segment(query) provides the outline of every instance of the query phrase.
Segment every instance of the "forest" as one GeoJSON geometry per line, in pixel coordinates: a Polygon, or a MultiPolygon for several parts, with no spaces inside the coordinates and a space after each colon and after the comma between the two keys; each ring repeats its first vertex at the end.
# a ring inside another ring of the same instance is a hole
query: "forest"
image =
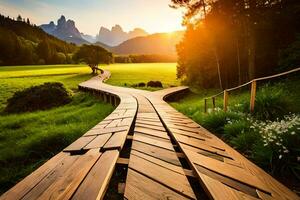
{"type": "Polygon", "coordinates": [[[0,65],[18,65],[41,64],[50,64],[67,63],[71,63],[71,58],[70,54],[77,48],[74,44],[69,44],[54,37],[47,34],[35,25],[31,24],[29,19],[25,20],[20,15],[16,20],[0,15],[0,65]]]}
{"type": "Polygon", "coordinates": [[[187,84],[192,84],[204,88],[217,88],[224,89],[238,85],[258,77],[260,77],[299,67],[300,63],[300,0],[199,0],[195,1],[191,0],[172,0],[171,7],[178,9],[183,8],[185,12],[183,23],[187,28],[184,38],[177,46],[178,59],[177,74],[178,78],[184,78],[187,84]]]}

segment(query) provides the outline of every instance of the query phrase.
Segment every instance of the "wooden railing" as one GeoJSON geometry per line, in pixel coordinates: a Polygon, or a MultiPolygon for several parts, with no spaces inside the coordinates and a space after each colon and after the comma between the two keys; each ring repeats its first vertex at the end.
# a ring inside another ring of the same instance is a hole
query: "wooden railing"
{"type": "Polygon", "coordinates": [[[216,97],[222,95],[223,93],[223,108],[225,112],[226,112],[228,108],[228,104],[229,92],[246,86],[250,84],[251,84],[250,106],[250,112],[253,112],[254,110],[256,94],[257,86],[257,82],[282,76],[296,72],[300,71],[300,67],[292,70],[281,73],[274,75],[260,78],[254,79],[248,82],[243,84],[229,89],[225,89],[225,90],[217,94],[210,97],[204,99],[204,109],[205,113],[207,112],[207,108],[208,108],[207,104],[209,99],[213,100],[212,101],[213,109],[214,111],[216,107],[216,97]]]}

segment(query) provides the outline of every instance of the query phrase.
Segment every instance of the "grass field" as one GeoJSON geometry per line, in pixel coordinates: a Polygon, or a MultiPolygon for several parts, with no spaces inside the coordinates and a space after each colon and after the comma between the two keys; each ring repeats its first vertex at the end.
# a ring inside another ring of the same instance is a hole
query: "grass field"
{"type": "MultiPolygon", "coordinates": [[[[114,109],[111,105],[101,102],[90,95],[78,92],[77,87],[79,83],[92,77],[89,67],[82,65],[51,65],[49,66],[14,66],[0,67],[0,170],[0,194],[6,190],[39,166],[92,127],[99,122],[114,109]],[[17,91],[35,85],[39,85],[45,82],[61,82],[74,93],[73,100],[70,104],[49,110],[36,112],[13,115],[5,115],[1,111],[6,105],[6,101],[17,91]]],[[[157,80],[162,82],[165,87],[180,84],[176,79],[176,64],[172,63],[162,64],[115,64],[103,67],[112,72],[112,76],[108,83],[114,85],[122,86],[136,84],[142,82],[146,83],[151,80],[157,80]]],[[[154,90],[156,89],[144,87],[140,89],[154,90]]]]}
{"type": "MultiPolygon", "coordinates": [[[[52,82],[56,81],[63,82],[69,89],[76,90],[79,83],[90,78],[91,76],[89,67],[82,65],[51,65],[49,66],[16,66],[0,67],[0,111],[4,107],[8,98],[12,96],[15,91],[34,85],[38,85],[45,82],[52,82]]],[[[146,83],[151,80],[157,80],[162,82],[164,87],[180,84],[176,77],[176,63],[151,63],[147,64],[141,63],[143,64],[115,64],[102,67],[103,68],[111,71],[112,76],[108,81],[109,84],[121,86],[125,86],[126,83],[129,88],[133,84],[144,82],[146,83]]],[[[155,90],[155,88],[148,88],[146,87],[141,89],[155,90]]]]}
{"type": "MultiPolygon", "coordinates": [[[[126,87],[130,87],[135,84],[142,82],[146,83],[149,81],[161,81],[164,88],[172,86],[176,86],[180,84],[180,81],[176,79],[176,63],[144,63],[140,64],[115,64],[103,67],[111,72],[112,74],[110,79],[106,82],[113,85],[126,87]]],[[[158,90],[162,88],[149,88],[145,87],[138,89],[153,90],[158,90]]]]}

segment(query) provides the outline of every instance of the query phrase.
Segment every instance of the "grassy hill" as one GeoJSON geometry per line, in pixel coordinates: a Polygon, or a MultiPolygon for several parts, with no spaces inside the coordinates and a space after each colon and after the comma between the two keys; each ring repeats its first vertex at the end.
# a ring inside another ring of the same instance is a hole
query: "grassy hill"
{"type": "Polygon", "coordinates": [[[0,15],[0,65],[13,65],[46,64],[67,63],[72,61],[70,55],[76,48],[76,46],[72,44],[69,44],[50,35],[46,33],[38,27],[22,21],[17,21],[4,16],[0,15]]]}
{"type": "Polygon", "coordinates": [[[120,55],[139,54],[146,54],[167,55],[176,56],[176,45],[181,39],[183,35],[183,32],[179,31],[171,33],[158,33],[150,35],[139,37],[133,38],[126,41],[117,46],[112,47],[105,45],[101,43],[97,43],[95,44],[103,47],[111,51],[116,54],[120,55]]]}

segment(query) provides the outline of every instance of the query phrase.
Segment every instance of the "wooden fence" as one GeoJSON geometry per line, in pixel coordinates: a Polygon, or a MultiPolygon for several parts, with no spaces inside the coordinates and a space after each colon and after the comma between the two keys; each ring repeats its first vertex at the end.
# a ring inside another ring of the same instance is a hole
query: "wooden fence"
{"type": "Polygon", "coordinates": [[[215,110],[216,106],[216,97],[217,97],[223,94],[223,108],[225,112],[226,112],[228,108],[229,92],[233,91],[240,88],[244,87],[250,84],[251,84],[250,106],[250,112],[253,112],[254,110],[255,102],[257,87],[257,82],[282,76],[296,72],[300,71],[300,67],[292,70],[281,73],[274,75],[260,78],[254,79],[248,82],[230,89],[226,89],[223,91],[217,94],[210,97],[204,99],[204,109],[205,113],[207,112],[208,104],[208,100],[210,99],[212,100],[213,110],[215,110]]]}

